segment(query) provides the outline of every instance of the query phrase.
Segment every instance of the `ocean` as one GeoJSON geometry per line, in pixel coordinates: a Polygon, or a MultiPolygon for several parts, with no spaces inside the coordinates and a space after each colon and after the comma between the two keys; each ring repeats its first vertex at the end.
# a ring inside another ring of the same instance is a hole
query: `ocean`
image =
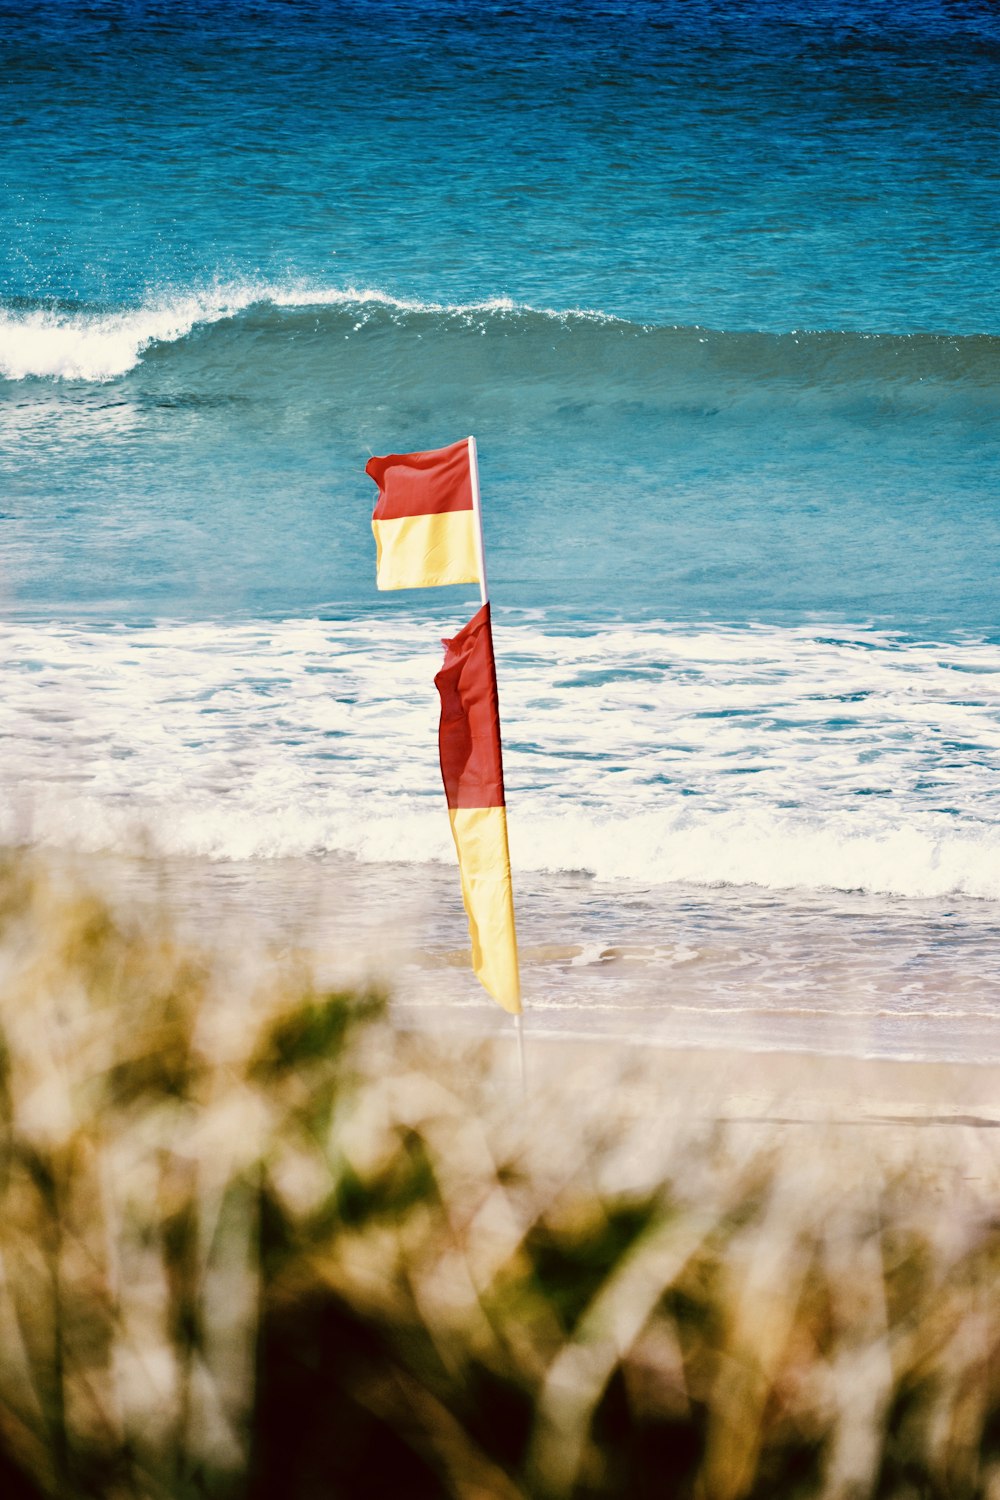
{"type": "Polygon", "coordinates": [[[479,445],[528,1031],[911,1057],[1000,1060],[1000,617],[999,14],[987,0],[542,3],[326,0],[23,0],[0,8],[0,840],[98,856],[126,882],[163,881],[196,917],[226,901],[245,924],[318,947],[360,943],[390,966],[401,1014],[487,1028],[503,1022],[461,962],[465,931],[435,752],[440,642],[477,608],[473,589],[375,592],[369,454],[442,446],[474,432],[479,445]]]}

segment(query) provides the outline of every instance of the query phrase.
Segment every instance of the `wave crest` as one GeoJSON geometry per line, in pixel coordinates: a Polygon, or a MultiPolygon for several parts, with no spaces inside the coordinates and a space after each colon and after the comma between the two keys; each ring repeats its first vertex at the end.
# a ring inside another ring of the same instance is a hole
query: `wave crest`
{"type": "Polygon", "coordinates": [[[49,306],[0,310],[0,376],[10,380],[40,378],[101,383],[118,378],[136,366],[150,346],[180,342],[197,327],[223,322],[255,306],[304,310],[335,307],[364,315],[378,309],[393,315],[425,315],[464,318],[532,315],[546,319],[610,322],[619,321],[600,311],[581,308],[560,310],[536,307],[502,296],[466,303],[446,303],[395,296],[372,288],[320,288],[301,285],[286,288],[247,283],[175,296],[125,310],[69,309],[49,306]]]}
{"type": "Polygon", "coordinates": [[[699,409],[744,402],[849,396],[890,403],[900,400],[920,410],[943,395],[970,403],[973,414],[994,413],[1000,381],[1000,338],[989,335],[879,334],[840,330],[738,331],[630,322],[597,309],[540,307],[501,296],[470,302],[447,303],[391,295],[379,289],[247,284],[176,296],[131,309],[104,310],[34,305],[0,310],[0,378],[103,383],[127,376],[158,350],[186,360],[189,335],[218,328],[179,378],[225,382],[237,359],[231,340],[250,334],[270,347],[264,358],[255,357],[255,378],[269,378],[272,350],[294,347],[293,366],[284,365],[281,379],[300,379],[308,391],[332,378],[330,359],[315,355],[315,334],[323,345],[365,333],[402,337],[415,362],[412,378],[435,385],[443,372],[479,384],[488,365],[492,382],[536,380],[540,371],[559,380],[559,389],[605,400],[612,391],[631,399],[685,402],[699,409]],[[483,356],[482,337],[518,341],[497,369],[483,356]]]}

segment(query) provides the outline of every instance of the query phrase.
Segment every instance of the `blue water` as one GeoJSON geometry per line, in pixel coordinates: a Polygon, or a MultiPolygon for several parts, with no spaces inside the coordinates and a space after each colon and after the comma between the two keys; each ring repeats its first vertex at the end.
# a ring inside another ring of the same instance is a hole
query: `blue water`
{"type": "Polygon", "coordinates": [[[999,21],[991,3],[891,3],[877,0],[550,4],[518,3],[232,3],[29,3],[2,6],[5,94],[4,295],[119,303],[222,275],[384,284],[420,297],[459,302],[500,293],[557,306],[596,305],[633,320],[784,331],[790,327],[969,334],[995,332],[996,74],[999,21]]]}
{"type": "Polygon", "coordinates": [[[1000,550],[995,493],[1000,372],[998,197],[1000,20],[993,5],[787,4],[19,4],[2,16],[0,366],[23,376],[0,384],[6,602],[129,614],[354,607],[372,602],[365,463],[369,451],[438,445],[474,429],[482,454],[494,591],[508,602],[682,616],[797,618],[813,613],[992,630],[1000,550]],[[101,319],[133,317],[136,346],[114,376],[78,340],[101,319]],[[169,308],[195,296],[205,316],[183,334],[144,344],[141,310],[169,308]],[[70,324],[61,346],[32,361],[31,314],[70,324]],[[417,304],[309,306],[312,299],[354,287],[417,304]],[[464,306],[511,298],[513,310],[447,314],[420,305],[464,306]],[[604,312],[606,323],[565,316],[571,308],[604,312]],[[220,307],[260,299],[218,323],[220,307]]]}
{"type": "MultiPolygon", "coordinates": [[[[567,869],[610,884],[602,910],[613,946],[621,909],[614,885],[862,892],[904,902],[967,900],[1000,901],[1000,608],[1000,424],[1000,13],[987,0],[521,3],[19,1],[0,5],[0,598],[6,635],[0,835],[122,849],[145,837],[171,852],[244,859],[341,851],[361,861],[447,859],[423,814],[438,803],[432,760],[375,807],[390,743],[411,767],[434,736],[429,684],[438,637],[474,605],[461,591],[376,595],[366,458],[478,436],[515,827],[518,795],[545,839],[524,837],[514,861],[538,876],[539,913],[567,869]],[[312,719],[302,706],[317,681],[330,698],[312,719]]],[[[977,946],[971,975],[997,972],[977,946]]]]}

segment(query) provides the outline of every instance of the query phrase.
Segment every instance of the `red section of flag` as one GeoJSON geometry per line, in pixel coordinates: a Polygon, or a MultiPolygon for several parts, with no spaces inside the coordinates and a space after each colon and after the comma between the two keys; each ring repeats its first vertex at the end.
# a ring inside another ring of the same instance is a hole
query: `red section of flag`
{"type": "Polygon", "coordinates": [[[439,743],[441,770],[449,808],[485,808],[505,805],[502,766],[498,700],[489,603],[485,604],[452,640],[444,640],[445,660],[435,679],[441,700],[439,743]]]}
{"type": "Polygon", "coordinates": [[[379,495],[373,514],[375,520],[395,519],[412,516],[471,510],[473,506],[468,441],[464,440],[448,447],[431,451],[373,457],[366,464],[366,473],[379,485],[379,495]]]}

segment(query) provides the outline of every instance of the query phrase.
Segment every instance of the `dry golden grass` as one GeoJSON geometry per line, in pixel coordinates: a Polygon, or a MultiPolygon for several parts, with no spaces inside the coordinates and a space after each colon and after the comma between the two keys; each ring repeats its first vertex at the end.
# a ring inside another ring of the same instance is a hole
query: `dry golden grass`
{"type": "Polygon", "coordinates": [[[23,858],[0,871],[0,1483],[7,1497],[373,1497],[550,1500],[572,1497],[1000,1497],[1000,1242],[991,1171],[962,1172],[969,1134],[728,1125],[712,1107],[666,1115],[640,1107],[642,1072],[600,1095],[552,1067],[523,1101],[497,1073],[496,1051],[472,1044],[452,1049],[393,1027],[380,994],[320,994],[296,968],[249,954],[240,962],[181,950],[165,927],[128,921],[23,858]]]}

